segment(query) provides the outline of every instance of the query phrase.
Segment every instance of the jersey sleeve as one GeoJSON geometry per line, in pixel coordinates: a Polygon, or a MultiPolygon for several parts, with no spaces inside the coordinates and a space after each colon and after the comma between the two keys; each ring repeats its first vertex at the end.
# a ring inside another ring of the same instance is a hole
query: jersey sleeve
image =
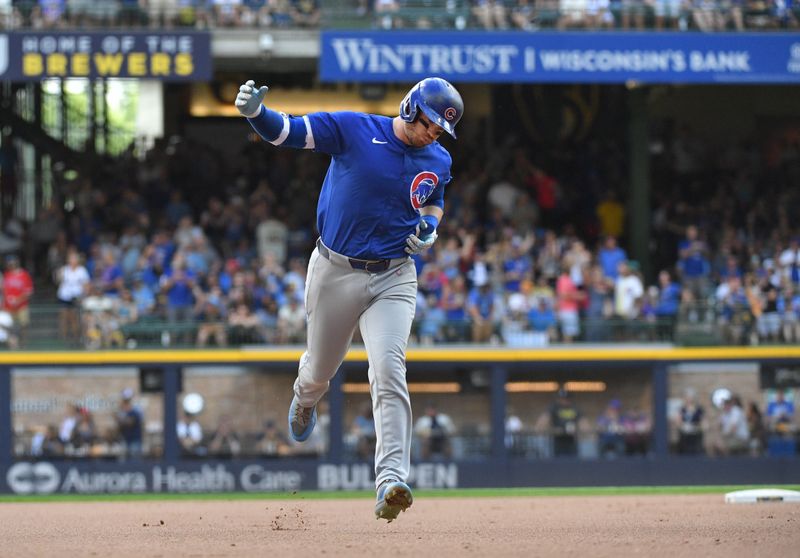
{"type": "Polygon", "coordinates": [[[439,183],[432,193],[428,198],[423,205],[423,207],[434,206],[444,209],[444,198],[445,188],[452,180],[451,169],[452,159],[450,155],[446,150],[442,149],[439,157],[442,170],[437,174],[441,177],[439,183]]]}
{"type": "Polygon", "coordinates": [[[325,112],[310,113],[307,116],[310,126],[314,150],[333,155],[341,154],[346,148],[346,136],[345,132],[348,128],[348,122],[353,126],[358,126],[353,113],[345,112],[337,112],[333,113],[325,112]]]}

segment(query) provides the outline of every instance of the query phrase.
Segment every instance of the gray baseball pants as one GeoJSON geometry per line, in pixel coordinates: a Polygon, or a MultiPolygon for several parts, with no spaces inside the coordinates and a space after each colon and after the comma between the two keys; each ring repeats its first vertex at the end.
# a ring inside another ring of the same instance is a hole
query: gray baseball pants
{"type": "Polygon", "coordinates": [[[414,263],[409,257],[392,260],[387,270],[375,273],[353,268],[347,257],[333,252],[318,243],[310,258],[306,280],[305,301],[307,316],[307,349],[300,359],[298,376],[294,384],[294,392],[303,407],[313,407],[323,396],[349,349],[355,328],[359,326],[370,364],[368,373],[376,432],[375,474],[377,487],[389,479],[406,481],[409,473],[412,426],[411,406],[406,379],[405,353],[416,306],[417,280],[414,263]]]}

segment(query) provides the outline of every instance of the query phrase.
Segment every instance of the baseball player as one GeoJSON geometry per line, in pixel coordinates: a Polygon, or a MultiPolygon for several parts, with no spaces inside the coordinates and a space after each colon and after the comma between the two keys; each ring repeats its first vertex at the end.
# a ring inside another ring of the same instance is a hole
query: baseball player
{"type": "Polygon", "coordinates": [[[348,351],[355,328],[359,326],[368,356],[370,389],[377,436],[375,458],[377,499],[375,517],[391,521],[413,504],[412,492],[406,481],[409,473],[412,424],[410,400],[406,380],[405,353],[416,306],[417,276],[411,256],[430,248],[437,238],[436,229],[443,215],[444,188],[451,180],[451,155],[436,141],[444,131],[455,137],[455,127],[463,113],[463,102],[456,88],[441,78],[426,78],[414,86],[400,103],[400,115],[394,118],[354,112],[318,112],[299,117],[279,113],[261,105],[269,87],[256,87],[252,79],[241,86],[234,105],[263,139],[277,146],[316,150],[332,156],[317,205],[317,226],[320,237],[309,261],[306,280],[307,348],[301,358],[288,418],[290,435],[297,441],[306,441],[316,424],[316,407],[348,351]]]}

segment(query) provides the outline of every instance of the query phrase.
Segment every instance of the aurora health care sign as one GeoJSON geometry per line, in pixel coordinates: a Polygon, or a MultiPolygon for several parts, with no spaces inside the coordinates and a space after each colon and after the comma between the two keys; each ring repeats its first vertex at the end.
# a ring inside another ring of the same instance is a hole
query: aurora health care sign
{"type": "Polygon", "coordinates": [[[321,34],[320,78],[324,81],[377,82],[394,81],[407,82],[433,75],[459,82],[625,83],[631,81],[649,83],[800,83],[800,33],[680,33],[500,32],[366,32],[326,31],[321,34]]]}

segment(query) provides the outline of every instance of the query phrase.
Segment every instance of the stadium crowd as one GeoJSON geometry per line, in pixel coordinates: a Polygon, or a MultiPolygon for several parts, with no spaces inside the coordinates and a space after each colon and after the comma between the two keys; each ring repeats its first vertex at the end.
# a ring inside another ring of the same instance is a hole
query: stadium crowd
{"type": "Polygon", "coordinates": [[[93,27],[192,28],[206,29],[238,27],[268,29],[295,28],[317,28],[321,25],[341,25],[389,29],[398,28],[513,29],[531,31],[546,28],[569,29],[642,29],[646,28],[703,31],[787,29],[797,27],[800,8],[795,0],[435,0],[358,0],[336,3],[322,9],[319,0],[0,0],[0,28],[60,29],[93,27]]]}
{"type": "MultiPolygon", "coordinates": [[[[487,153],[473,140],[459,142],[439,241],[416,261],[420,288],[412,341],[422,344],[467,342],[530,346],[578,341],[699,341],[732,344],[789,343],[800,341],[800,230],[790,216],[797,214],[800,138],[791,128],[758,142],[714,146],[683,127],[654,141],[651,278],[626,253],[627,217],[621,191],[626,164],[617,142],[606,140],[543,151],[521,141],[487,153]]],[[[21,233],[18,243],[0,243],[8,257],[3,308],[14,320],[11,336],[23,345],[29,324],[28,303],[59,303],[61,338],[65,343],[93,348],[110,347],[304,343],[305,326],[304,291],[305,265],[316,241],[314,207],[325,168],[326,158],[312,153],[264,150],[256,143],[247,143],[234,162],[194,139],[172,138],[159,142],[141,158],[132,149],[115,159],[98,157],[72,175],[60,176],[55,202],[26,228],[13,218],[5,225],[4,240],[21,233]],[[39,286],[34,293],[20,275],[30,273],[39,286]]]]}

